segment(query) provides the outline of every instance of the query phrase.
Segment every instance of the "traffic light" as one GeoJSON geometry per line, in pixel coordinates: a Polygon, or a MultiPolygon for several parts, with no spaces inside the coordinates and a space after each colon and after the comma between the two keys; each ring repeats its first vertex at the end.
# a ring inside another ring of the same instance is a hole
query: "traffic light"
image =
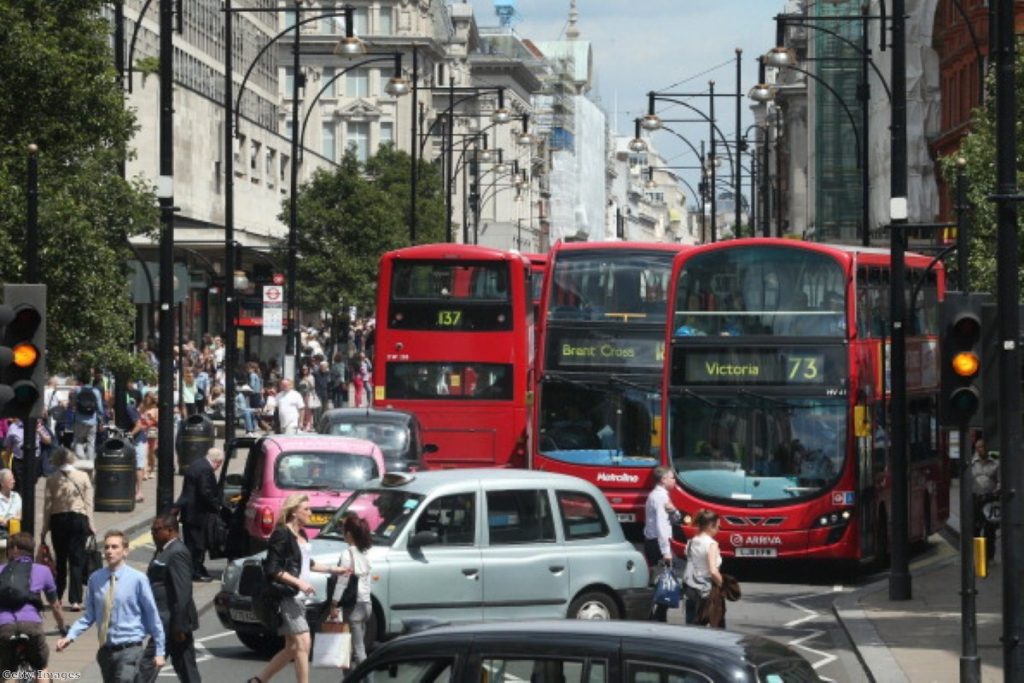
{"type": "Polygon", "coordinates": [[[945,298],[941,305],[940,347],[942,367],[941,371],[940,420],[943,427],[981,427],[982,379],[982,305],[990,300],[990,295],[981,293],[946,292],[945,298]]]}
{"type": "Polygon", "coordinates": [[[0,349],[0,372],[2,379],[0,386],[0,414],[7,417],[17,417],[23,420],[42,416],[44,390],[47,380],[44,357],[46,342],[45,328],[46,298],[46,285],[15,285],[9,284],[4,287],[4,304],[0,306],[0,322],[3,326],[2,345],[0,349]]]}

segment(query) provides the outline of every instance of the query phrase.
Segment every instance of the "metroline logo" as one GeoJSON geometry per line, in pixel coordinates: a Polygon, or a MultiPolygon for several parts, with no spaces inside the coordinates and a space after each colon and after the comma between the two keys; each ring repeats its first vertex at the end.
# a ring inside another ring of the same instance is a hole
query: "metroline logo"
{"type": "Polygon", "coordinates": [[[627,483],[638,484],[640,480],[639,476],[626,473],[615,474],[615,473],[602,472],[596,475],[596,481],[601,482],[627,483]]]}
{"type": "Polygon", "coordinates": [[[778,546],[783,544],[781,537],[768,535],[749,535],[745,537],[740,534],[735,533],[730,535],[730,542],[735,547],[746,546],[778,546]]]}

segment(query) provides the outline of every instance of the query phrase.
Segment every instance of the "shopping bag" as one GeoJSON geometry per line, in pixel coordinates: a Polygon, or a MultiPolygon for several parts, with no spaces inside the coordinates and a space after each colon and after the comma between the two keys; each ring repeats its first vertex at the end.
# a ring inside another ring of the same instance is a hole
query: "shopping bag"
{"type": "Polygon", "coordinates": [[[325,622],[322,626],[320,632],[315,635],[312,658],[312,668],[326,668],[330,669],[349,668],[351,664],[351,655],[352,643],[348,625],[341,622],[325,622]]]}
{"type": "Polygon", "coordinates": [[[94,572],[103,567],[103,558],[98,546],[98,543],[95,535],[90,534],[85,543],[85,556],[83,580],[86,584],[90,575],[94,572]]]}
{"type": "Polygon", "coordinates": [[[656,605],[672,607],[673,608],[678,607],[680,603],[681,587],[681,583],[679,577],[674,573],[670,567],[665,567],[657,578],[655,586],[654,601],[656,605]]]}

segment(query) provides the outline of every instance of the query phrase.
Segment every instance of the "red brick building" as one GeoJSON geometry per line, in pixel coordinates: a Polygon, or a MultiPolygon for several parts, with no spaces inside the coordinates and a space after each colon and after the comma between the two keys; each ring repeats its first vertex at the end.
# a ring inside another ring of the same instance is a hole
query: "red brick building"
{"type": "MultiPolygon", "coordinates": [[[[983,74],[979,66],[978,51],[987,64],[990,43],[989,0],[939,0],[935,15],[933,30],[933,46],[939,56],[940,63],[941,111],[941,127],[939,132],[930,142],[930,150],[934,159],[950,156],[958,150],[962,139],[970,130],[971,113],[981,102],[983,74]]],[[[952,192],[938,173],[940,208],[940,220],[954,220],[952,192]]],[[[1016,34],[1024,33],[1024,0],[1016,0],[1016,34]]]]}

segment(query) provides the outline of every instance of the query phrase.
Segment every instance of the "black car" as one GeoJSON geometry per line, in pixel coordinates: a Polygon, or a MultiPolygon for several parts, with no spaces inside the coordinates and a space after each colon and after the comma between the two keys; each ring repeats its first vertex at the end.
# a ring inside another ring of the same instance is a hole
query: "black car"
{"type": "Polygon", "coordinates": [[[808,662],[792,649],[770,639],[721,630],[646,622],[554,620],[429,627],[403,636],[381,646],[343,680],[348,681],[458,682],[503,681],[532,681],[578,683],[638,683],[655,682],[694,683],[806,683],[822,681],[808,662]]]}
{"type": "Polygon", "coordinates": [[[423,444],[420,424],[414,413],[398,410],[363,408],[340,408],[326,411],[320,419],[318,433],[366,439],[374,443],[383,451],[386,471],[393,472],[418,471],[424,469],[423,454],[436,451],[436,445],[423,444]]]}

